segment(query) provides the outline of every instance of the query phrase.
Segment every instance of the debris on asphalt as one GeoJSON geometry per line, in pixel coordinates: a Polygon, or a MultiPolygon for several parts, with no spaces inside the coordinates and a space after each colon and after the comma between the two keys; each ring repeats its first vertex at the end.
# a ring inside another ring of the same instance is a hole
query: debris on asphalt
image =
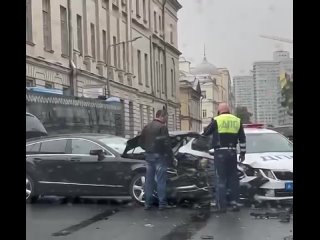
{"type": "Polygon", "coordinates": [[[255,210],[257,211],[252,211],[250,214],[250,216],[252,216],[256,219],[266,219],[279,218],[281,223],[289,223],[291,218],[290,213],[289,213],[286,211],[267,211],[255,210]]]}
{"type": "Polygon", "coordinates": [[[201,239],[206,239],[206,240],[210,239],[214,239],[214,237],[209,235],[203,235],[202,234],[201,239]]]}
{"type": "Polygon", "coordinates": [[[279,219],[280,217],[280,222],[283,223],[289,223],[290,221],[290,217],[291,219],[290,214],[280,214],[279,219]]]}
{"type": "Polygon", "coordinates": [[[151,228],[155,226],[152,224],[146,224],[143,226],[147,227],[151,227],[151,228]]]}

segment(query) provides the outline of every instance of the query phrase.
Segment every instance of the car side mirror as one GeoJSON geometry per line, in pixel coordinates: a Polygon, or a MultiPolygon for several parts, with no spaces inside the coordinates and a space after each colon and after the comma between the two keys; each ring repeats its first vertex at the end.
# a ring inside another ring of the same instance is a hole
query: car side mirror
{"type": "Polygon", "coordinates": [[[105,155],[102,149],[97,149],[99,150],[90,150],[90,155],[93,155],[98,156],[98,161],[102,161],[105,157],[105,155]]]}

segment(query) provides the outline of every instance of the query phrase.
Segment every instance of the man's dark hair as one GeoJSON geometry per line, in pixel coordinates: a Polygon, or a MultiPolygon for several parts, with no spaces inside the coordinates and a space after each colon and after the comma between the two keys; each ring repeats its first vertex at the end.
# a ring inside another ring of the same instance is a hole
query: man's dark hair
{"type": "Polygon", "coordinates": [[[162,117],[166,117],[167,116],[167,112],[164,110],[158,110],[156,113],[156,118],[162,117]]]}

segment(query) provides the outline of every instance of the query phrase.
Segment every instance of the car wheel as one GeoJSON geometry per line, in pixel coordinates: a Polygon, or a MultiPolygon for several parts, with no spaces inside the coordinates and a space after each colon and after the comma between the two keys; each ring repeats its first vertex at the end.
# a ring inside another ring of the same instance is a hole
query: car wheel
{"type": "Polygon", "coordinates": [[[32,203],[36,201],[38,197],[35,194],[35,187],[33,179],[28,175],[26,175],[26,202],[28,203],[32,203]]]}
{"type": "Polygon", "coordinates": [[[137,203],[141,205],[143,205],[145,201],[145,194],[144,190],[145,180],[145,173],[140,173],[136,175],[135,175],[132,180],[130,186],[130,194],[133,200],[137,203]]]}

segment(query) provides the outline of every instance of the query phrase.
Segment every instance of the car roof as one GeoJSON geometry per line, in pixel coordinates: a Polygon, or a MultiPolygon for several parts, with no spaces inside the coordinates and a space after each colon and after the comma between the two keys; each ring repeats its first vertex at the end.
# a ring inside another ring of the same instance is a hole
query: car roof
{"type": "Polygon", "coordinates": [[[42,137],[30,139],[27,140],[27,143],[37,142],[45,140],[51,140],[63,138],[83,138],[96,140],[96,139],[108,137],[119,137],[119,136],[108,134],[90,133],[80,133],[78,134],[61,134],[53,135],[42,137]]]}
{"type": "Polygon", "coordinates": [[[244,128],[244,132],[247,134],[265,134],[276,133],[278,132],[269,129],[261,128],[244,128]]]}

